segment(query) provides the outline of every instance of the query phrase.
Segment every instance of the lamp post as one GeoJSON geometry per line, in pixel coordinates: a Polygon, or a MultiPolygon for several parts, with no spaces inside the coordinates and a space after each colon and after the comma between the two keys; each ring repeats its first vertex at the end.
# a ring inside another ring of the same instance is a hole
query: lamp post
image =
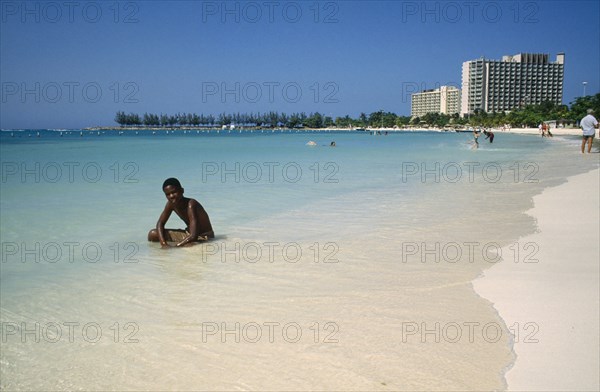
{"type": "Polygon", "coordinates": [[[582,82],[583,86],[583,97],[587,96],[586,95],[586,86],[588,82],[587,81],[583,81],[585,82],[582,82]]]}

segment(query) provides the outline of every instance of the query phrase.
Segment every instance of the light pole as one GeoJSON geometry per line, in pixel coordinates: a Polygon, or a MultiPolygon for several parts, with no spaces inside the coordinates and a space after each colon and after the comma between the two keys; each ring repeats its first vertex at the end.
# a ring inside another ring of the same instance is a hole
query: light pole
{"type": "Polygon", "coordinates": [[[585,82],[582,82],[583,86],[583,97],[587,96],[586,95],[586,86],[588,82],[587,81],[583,81],[585,82]]]}

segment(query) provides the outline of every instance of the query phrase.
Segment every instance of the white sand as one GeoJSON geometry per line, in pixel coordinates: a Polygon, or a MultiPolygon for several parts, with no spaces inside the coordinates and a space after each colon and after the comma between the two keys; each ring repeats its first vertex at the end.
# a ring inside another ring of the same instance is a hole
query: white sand
{"type": "MultiPolygon", "coordinates": [[[[550,131],[555,136],[566,136],[564,135],[573,136],[582,136],[582,130],[579,128],[551,128],[550,131]]],[[[506,131],[499,129],[494,129],[494,132],[503,133],[509,133],[530,134],[539,135],[541,138],[541,134],[538,128],[511,128],[506,131]]]]}
{"type": "MultiPolygon", "coordinates": [[[[591,172],[569,178],[567,183],[547,190],[534,198],[534,208],[528,212],[537,219],[539,232],[519,240],[522,255],[517,260],[511,251],[503,248],[503,255],[512,255],[499,264],[486,271],[485,276],[476,280],[474,286],[477,292],[492,302],[510,329],[519,334],[515,338],[514,349],[517,355],[515,365],[505,374],[509,391],[600,391],[599,314],[600,212],[600,169],[591,172]],[[523,263],[523,259],[530,253],[523,251],[525,243],[536,243],[539,251],[531,257],[540,261],[536,263],[523,263]]],[[[596,154],[586,155],[581,159],[597,159],[596,154]]]]}

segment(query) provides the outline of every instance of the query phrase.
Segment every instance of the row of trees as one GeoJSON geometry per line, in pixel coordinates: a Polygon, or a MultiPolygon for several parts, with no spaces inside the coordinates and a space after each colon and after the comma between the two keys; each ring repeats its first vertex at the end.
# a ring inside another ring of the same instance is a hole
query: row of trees
{"type": "Polygon", "coordinates": [[[198,127],[214,127],[234,124],[239,126],[254,127],[286,127],[291,128],[304,127],[308,128],[341,127],[358,127],[377,126],[392,127],[396,125],[408,125],[411,117],[398,117],[395,113],[375,112],[368,116],[362,112],[358,119],[353,119],[348,116],[335,118],[335,122],[331,117],[322,115],[318,112],[307,114],[303,112],[290,114],[274,112],[262,113],[240,113],[232,114],[222,113],[217,116],[191,113],[178,113],[173,115],[145,113],[142,117],[138,114],[118,111],[114,119],[120,126],[179,127],[189,126],[198,127]]]}
{"type": "Polygon", "coordinates": [[[447,115],[436,113],[429,113],[419,118],[413,118],[410,124],[425,124],[434,126],[443,127],[449,124],[478,126],[487,127],[498,127],[508,124],[514,127],[519,127],[524,126],[531,127],[535,127],[542,122],[552,120],[556,121],[563,124],[577,124],[586,114],[587,109],[593,108],[596,114],[600,114],[600,93],[593,96],[577,97],[569,106],[565,105],[557,105],[551,102],[545,102],[539,105],[528,105],[522,108],[516,109],[509,112],[496,112],[488,113],[484,111],[477,111],[473,114],[461,118],[458,114],[451,115],[447,115]]]}
{"type": "Polygon", "coordinates": [[[399,116],[391,112],[378,111],[370,114],[361,113],[356,119],[348,116],[334,118],[324,116],[318,112],[307,115],[305,112],[288,114],[275,112],[261,113],[242,113],[230,114],[222,113],[217,116],[191,113],[178,113],[173,115],[144,113],[143,117],[134,113],[127,114],[121,111],[117,112],[114,120],[122,126],[172,127],[176,126],[213,127],[234,124],[238,126],[253,127],[280,127],[297,128],[302,127],[311,128],[338,127],[342,128],[353,127],[363,128],[370,127],[380,127],[391,128],[395,126],[400,127],[411,125],[424,125],[441,127],[463,125],[490,127],[496,127],[508,124],[515,127],[525,126],[534,127],[544,121],[553,120],[568,124],[575,124],[586,115],[586,110],[592,108],[600,115],[600,93],[593,96],[578,97],[569,105],[557,105],[551,102],[546,102],[539,105],[529,105],[509,112],[487,113],[482,110],[461,118],[458,114],[448,115],[437,113],[428,113],[421,117],[399,116]]]}
{"type": "Polygon", "coordinates": [[[477,112],[472,115],[459,120],[461,122],[479,126],[490,127],[501,126],[504,124],[509,124],[513,126],[520,126],[525,125],[530,127],[534,127],[544,121],[553,120],[565,124],[577,124],[586,114],[587,109],[593,108],[596,114],[600,114],[600,93],[593,96],[577,97],[569,106],[565,105],[557,105],[551,102],[545,102],[539,105],[529,105],[519,109],[514,110],[508,113],[503,112],[495,113],[477,112]]]}
{"type": "Polygon", "coordinates": [[[191,113],[178,113],[173,115],[159,114],[161,115],[146,113],[142,116],[134,113],[127,114],[119,110],[115,117],[115,121],[122,126],[142,126],[162,127],[185,126],[201,126],[212,127],[233,124],[244,126],[274,127],[278,126],[295,127],[304,126],[314,128],[320,128],[334,125],[333,120],[329,117],[324,117],[319,113],[312,113],[307,116],[306,113],[294,113],[290,115],[283,113],[274,112],[250,114],[244,113],[240,113],[232,114],[222,113],[217,116],[191,113]]]}

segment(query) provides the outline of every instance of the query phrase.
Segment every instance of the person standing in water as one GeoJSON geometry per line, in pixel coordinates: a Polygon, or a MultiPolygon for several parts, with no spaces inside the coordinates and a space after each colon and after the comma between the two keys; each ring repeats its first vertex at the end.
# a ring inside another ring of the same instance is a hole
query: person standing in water
{"type": "Polygon", "coordinates": [[[474,130],[473,133],[474,138],[473,145],[472,149],[478,149],[479,145],[478,140],[479,135],[479,131],[478,130],[474,130]]]}

